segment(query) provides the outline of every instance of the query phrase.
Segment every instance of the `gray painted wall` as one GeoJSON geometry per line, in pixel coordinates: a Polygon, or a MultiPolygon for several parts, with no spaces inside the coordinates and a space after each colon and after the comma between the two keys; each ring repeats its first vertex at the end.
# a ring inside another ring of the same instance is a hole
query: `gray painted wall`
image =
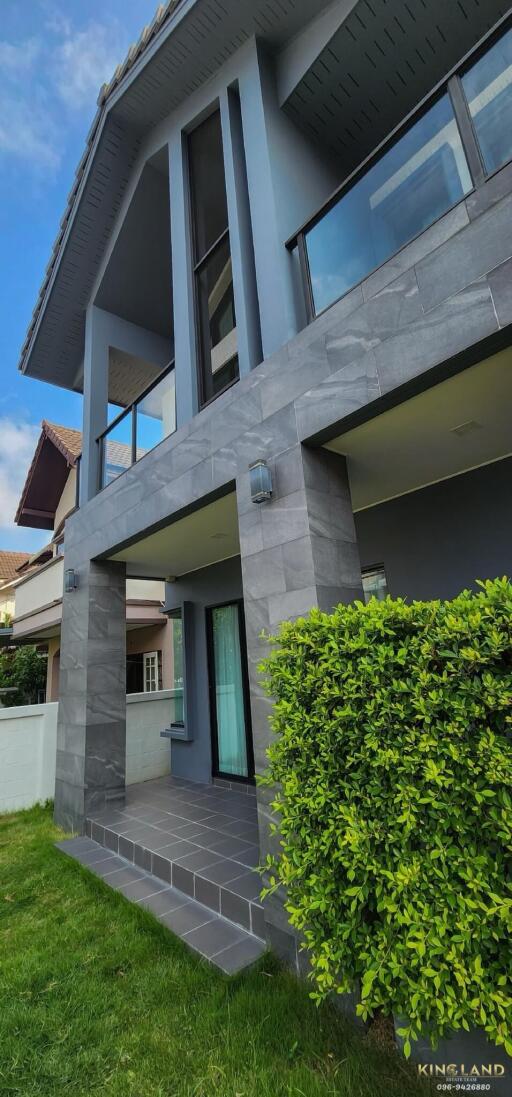
{"type": "Polygon", "coordinates": [[[360,512],[355,517],[355,521],[362,567],[384,563],[390,595],[412,599],[452,598],[465,587],[475,587],[475,580],[512,574],[512,457],[360,512]]]}
{"type": "Polygon", "coordinates": [[[193,603],[194,664],[193,675],[188,676],[185,687],[187,694],[187,730],[193,737],[188,741],[171,740],[172,771],[174,775],[201,781],[210,781],[212,774],[209,692],[205,607],[243,598],[240,557],[236,557],[192,573],[166,585],[166,605],[168,609],[178,607],[184,600],[193,603]]]}

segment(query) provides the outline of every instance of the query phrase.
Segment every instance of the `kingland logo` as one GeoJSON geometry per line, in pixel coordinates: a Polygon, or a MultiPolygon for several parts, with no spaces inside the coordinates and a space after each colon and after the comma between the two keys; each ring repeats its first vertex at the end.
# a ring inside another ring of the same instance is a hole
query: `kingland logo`
{"type": "Polygon", "coordinates": [[[441,1078],[447,1078],[452,1081],[456,1079],[470,1079],[503,1078],[507,1072],[504,1065],[500,1063],[472,1065],[468,1066],[463,1063],[457,1064],[453,1063],[443,1064],[426,1063],[417,1065],[419,1077],[441,1078]]]}

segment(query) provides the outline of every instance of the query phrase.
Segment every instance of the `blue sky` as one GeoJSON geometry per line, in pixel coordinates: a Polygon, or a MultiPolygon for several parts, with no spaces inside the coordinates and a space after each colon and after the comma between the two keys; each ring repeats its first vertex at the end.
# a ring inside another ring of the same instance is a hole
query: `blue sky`
{"type": "Polygon", "coordinates": [[[110,77],[145,24],[153,18],[158,0],[40,0],[0,0],[0,376],[0,547],[31,551],[46,542],[47,532],[18,529],[13,522],[13,515],[39,433],[41,418],[81,428],[81,396],[21,376],[17,369],[19,353],[85,140],[95,111],[99,86],[110,77]]]}

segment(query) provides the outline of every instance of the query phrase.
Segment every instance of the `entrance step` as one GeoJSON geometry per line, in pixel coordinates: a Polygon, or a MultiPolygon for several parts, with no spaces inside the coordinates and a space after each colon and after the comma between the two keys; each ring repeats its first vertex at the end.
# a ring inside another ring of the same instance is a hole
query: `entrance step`
{"type": "Polygon", "coordinates": [[[127,789],[125,805],[93,814],[86,822],[86,835],[112,852],[120,856],[259,938],[265,939],[264,912],[259,898],[263,882],[256,868],[259,860],[256,796],[240,790],[199,784],[173,777],[166,777],[127,789]]]}
{"type": "Polygon", "coordinates": [[[177,935],[190,948],[226,974],[233,975],[255,962],[266,951],[264,941],[169,884],[90,838],[78,837],[56,843],[57,848],[75,860],[135,904],[151,912],[157,920],[177,935]]]}

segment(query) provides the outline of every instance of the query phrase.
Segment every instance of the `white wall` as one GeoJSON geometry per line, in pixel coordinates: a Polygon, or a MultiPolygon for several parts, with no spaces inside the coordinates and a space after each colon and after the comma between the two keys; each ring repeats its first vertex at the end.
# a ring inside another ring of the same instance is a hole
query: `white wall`
{"type": "Polygon", "coordinates": [[[36,612],[44,606],[48,606],[62,598],[63,594],[64,560],[63,556],[56,558],[16,585],[15,597],[15,614],[17,619],[27,614],[36,612]]]}
{"type": "Polygon", "coordinates": [[[51,704],[23,706],[0,709],[0,812],[12,811],[29,807],[38,802],[53,798],[55,782],[55,764],[58,704],[51,704]]]}
{"type": "Polygon", "coordinates": [[[54,531],[56,531],[64,518],[74,509],[76,502],[76,469],[71,467],[67,479],[55,513],[54,526],[54,531]]]}
{"type": "Polygon", "coordinates": [[[170,739],[160,737],[160,732],[170,725],[172,708],[172,691],[164,690],[151,694],[132,694],[127,696],[126,725],[126,785],[156,778],[170,773],[170,739]]]}
{"type": "MultiPolygon", "coordinates": [[[[57,723],[58,703],[43,704],[0,709],[0,812],[16,811],[54,797],[55,779],[57,723]]],[[[171,690],[150,694],[135,694],[127,697],[126,723],[126,783],[131,784],[166,775],[170,772],[170,740],[160,738],[160,732],[171,722],[171,690]]]]}

